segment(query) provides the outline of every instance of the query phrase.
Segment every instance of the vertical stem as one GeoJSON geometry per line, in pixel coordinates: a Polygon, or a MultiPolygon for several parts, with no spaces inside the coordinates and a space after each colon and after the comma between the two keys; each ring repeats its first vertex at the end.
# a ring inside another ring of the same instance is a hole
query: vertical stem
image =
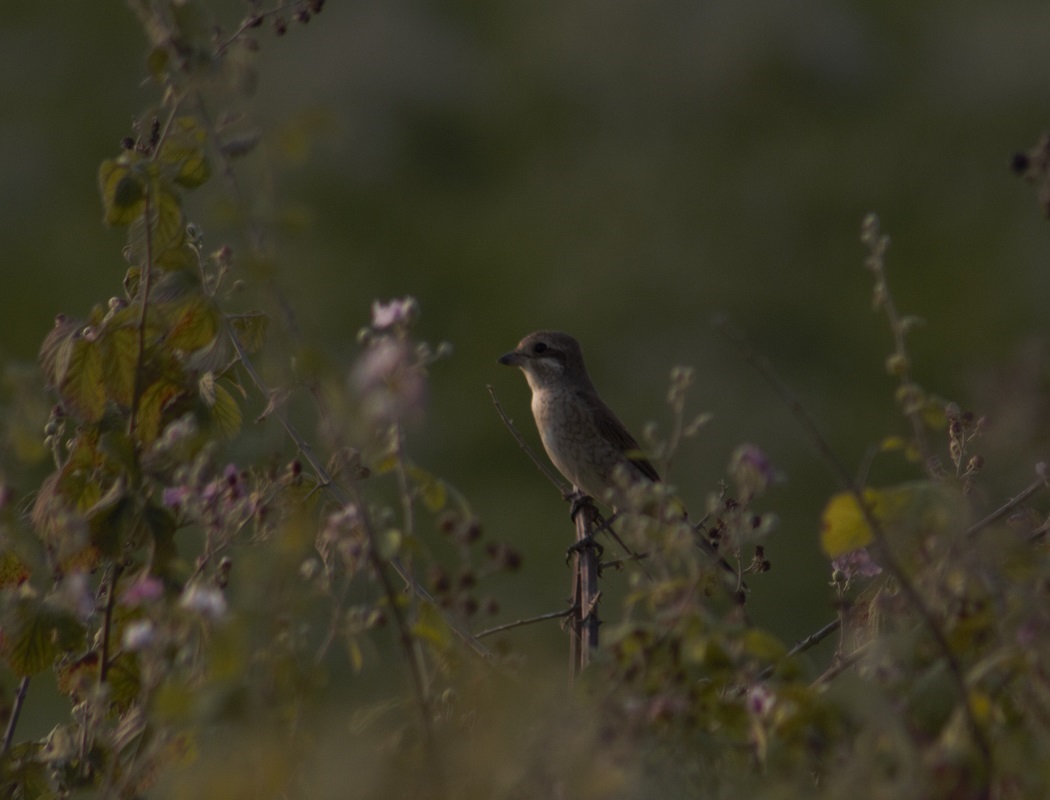
{"type": "Polygon", "coordinates": [[[30,680],[30,676],[24,676],[20,682],[16,691],[14,701],[3,740],[2,747],[0,747],[0,759],[7,754],[12,743],[14,734],[23,704],[25,700],[30,680]]]}
{"type": "Polygon", "coordinates": [[[592,652],[599,645],[599,628],[600,622],[597,606],[600,595],[598,587],[599,559],[598,550],[591,539],[597,521],[597,511],[589,498],[577,505],[575,516],[577,548],[574,555],[574,565],[572,634],[570,647],[571,673],[575,679],[590,663],[592,652]]]}
{"type": "Polygon", "coordinates": [[[99,670],[99,685],[103,684],[107,681],[110,662],[110,637],[112,625],[112,618],[118,581],[123,568],[119,562],[114,562],[108,582],[106,604],[104,612],[99,670]]]}

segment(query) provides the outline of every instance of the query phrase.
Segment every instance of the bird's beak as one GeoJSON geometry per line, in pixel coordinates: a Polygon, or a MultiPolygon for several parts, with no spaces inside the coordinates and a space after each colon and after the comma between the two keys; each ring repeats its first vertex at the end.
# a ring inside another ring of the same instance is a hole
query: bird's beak
{"type": "Polygon", "coordinates": [[[516,366],[520,367],[523,363],[524,359],[521,353],[517,351],[512,351],[503,355],[498,359],[498,363],[507,366],[516,366]]]}

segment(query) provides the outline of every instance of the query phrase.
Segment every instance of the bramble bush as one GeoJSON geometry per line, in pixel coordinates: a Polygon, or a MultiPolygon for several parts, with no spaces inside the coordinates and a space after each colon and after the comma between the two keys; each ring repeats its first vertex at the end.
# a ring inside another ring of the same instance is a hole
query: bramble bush
{"type": "MultiPolygon", "coordinates": [[[[16,495],[23,476],[7,475],[0,496],[0,675],[6,695],[0,776],[7,797],[651,797],[838,797],[1023,798],[1050,793],[1050,714],[1047,519],[1036,508],[1048,478],[1045,464],[1033,465],[1031,484],[996,504],[982,494],[981,417],[932,394],[917,382],[905,343],[916,319],[898,314],[885,276],[886,239],[872,216],[862,226],[876,309],[885,313],[895,345],[886,363],[909,435],[879,440],[880,457],[900,459],[914,472],[910,483],[875,487],[846,467],[772,367],[726,323],[719,325],[780,396],[841,484],[820,520],[834,618],[793,646],[749,621],[746,589],[769,568],[763,546],[777,519],[759,507],[766,488],[780,477],[758,446],[741,444],[697,522],[737,573],[732,579],[695,544],[696,529],[673,511],[667,486],[635,487],[638,512],[615,519],[601,579],[626,586],[621,607],[593,598],[606,621],[589,665],[571,686],[515,649],[512,622],[495,645],[479,620],[493,614],[521,557],[512,546],[488,536],[463,493],[412,459],[410,431],[424,419],[429,371],[449,350],[414,337],[419,308],[411,298],[375,303],[349,377],[306,368],[278,382],[252,360],[267,353],[272,316],[245,301],[265,298],[265,233],[244,208],[244,245],[205,246],[207,224],[186,219],[186,195],[219,178],[243,202],[236,174],[260,137],[237,111],[237,98],[251,89],[259,41],[322,13],[322,0],[248,4],[249,14],[230,32],[217,28],[204,1],[135,0],[158,100],[97,173],[105,223],[127,230],[121,291],[80,318],[60,315],[40,347],[39,372],[54,404],[38,439],[10,423],[7,436],[26,465],[45,452],[54,466],[36,489],[16,495]],[[29,739],[19,726],[23,705],[40,684],[56,685],[65,705],[47,736],[29,739]],[[798,655],[831,635],[837,643],[823,673],[811,675],[798,655]],[[253,430],[279,431],[288,457],[251,456],[253,430]]],[[[685,418],[691,371],[679,368],[671,380],[672,431],[647,445],[664,464],[706,420],[685,418]]],[[[19,419],[42,400],[22,369],[19,419]]]]}

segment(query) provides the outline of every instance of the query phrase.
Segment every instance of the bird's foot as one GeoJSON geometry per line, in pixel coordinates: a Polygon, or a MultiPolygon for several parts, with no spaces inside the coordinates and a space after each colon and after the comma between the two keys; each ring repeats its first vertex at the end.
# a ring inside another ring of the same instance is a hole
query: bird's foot
{"type": "Polygon", "coordinates": [[[595,540],[594,534],[588,534],[578,540],[567,548],[566,555],[567,563],[573,555],[584,552],[589,549],[593,549],[599,562],[604,552],[604,547],[595,540]]]}
{"type": "Polygon", "coordinates": [[[584,492],[577,489],[565,497],[570,501],[570,519],[575,521],[577,515],[587,508],[594,509],[596,514],[596,509],[592,498],[584,492]]]}

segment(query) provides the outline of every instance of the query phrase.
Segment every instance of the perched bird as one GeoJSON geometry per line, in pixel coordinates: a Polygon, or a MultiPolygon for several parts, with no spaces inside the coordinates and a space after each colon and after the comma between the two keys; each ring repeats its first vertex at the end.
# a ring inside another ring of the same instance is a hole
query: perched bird
{"type": "MultiPolygon", "coordinates": [[[[518,367],[522,370],[532,391],[531,408],[544,448],[557,469],[578,490],[599,501],[610,501],[616,511],[630,507],[624,492],[625,485],[636,481],[660,482],[659,474],[644,454],[637,441],[601,398],[587,372],[579,343],[570,334],[554,331],[537,331],[526,336],[515,349],[499,358],[499,364],[518,367]]],[[[698,533],[697,544],[738,579],[737,571],[719,555],[713,545],[702,535],[698,533]]]]}
{"type": "Polygon", "coordinates": [[[551,331],[538,331],[524,338],[515,350],[502,356],[498,363],[521,368],[532,391],[531,409],[545,449],[556,468],[578,490],[601,502],[605,500],[607,491],[613,492],[613,506],[622,507],[625,503],[615,471],[620,467],[629,480],[660,481],[659,475],[628,430],[602,400],[587,372],[579,343],[568,334],[551,331]]]}

